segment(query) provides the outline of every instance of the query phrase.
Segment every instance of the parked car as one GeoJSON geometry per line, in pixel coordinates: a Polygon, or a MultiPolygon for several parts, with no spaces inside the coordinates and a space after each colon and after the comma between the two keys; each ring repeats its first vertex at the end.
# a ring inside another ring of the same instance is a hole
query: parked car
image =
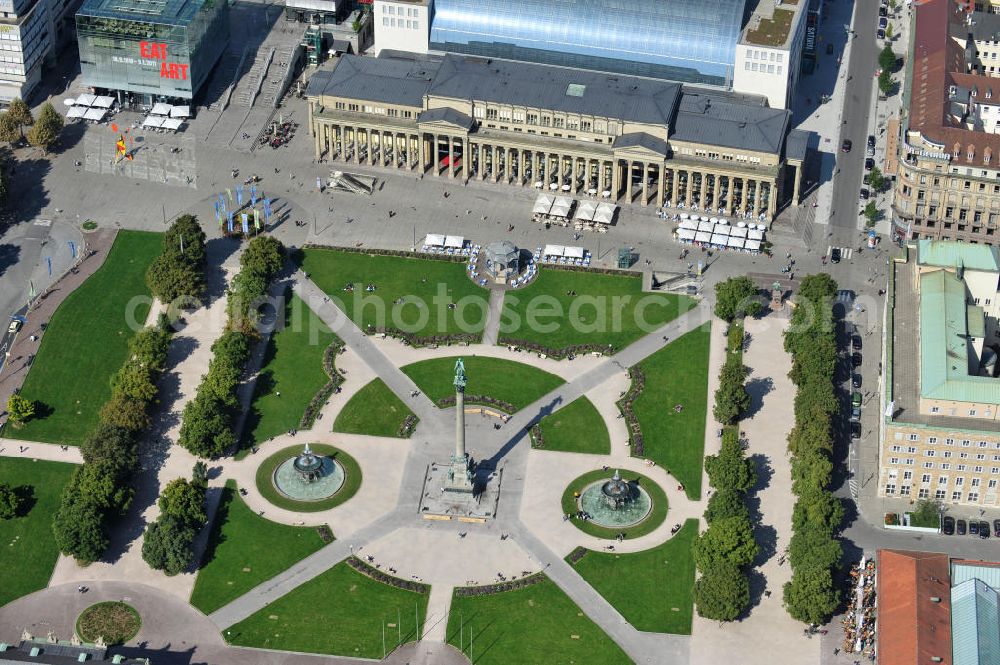
{"type": "Polygon", "coordinates": [[[959,535],[966,535],[967,531],[967,526],[966,521],[962,519],[958,519],[956,523],[956,533],[959,535]]]}
{"type": "Polygon", "coordinates": [[[8,333],[12,334],[18,332],[22,326],[22,321],[16,319],[12,319],[8,327],[8,333]]]}
{"type": "Polygon", "coordinates": [[[879,8],[879,16],[882,17],[886,17],[888,13],[888,11],[887,7],[883,6],[879,8]]]}
{"type": "Polygon", "coordinates": [[[955,519],[950,516],[944,516],[942,522],[942,533],[949,536],[954,534],[955,524],[955,519]]]}
{"type": "Polygon", "coordinates": [[[852,407],[860,408],[863,400],[861,392],[852,392],[852,407]]]}
{"type": "Polygon", "coordinates": [[[850,418],[851,422],[860,422],[861,414],[861,407],[852,407],[850,418]]]}
{"type": "Polygon", "coordinates": [[[874,159],[869,157],[870,158],[866,158],[864,164],[864,168],[866,171],[870,171],[875,165],[874,159]]]}
{"type": "Polygon", "coordinates": [[[851,341],[852,348],[856,351],[862,351],[862,340],[861,336],[857,335],[853,335],[851,341]]]}
{"type": "Polygon", "coordinates": [[[847,153],[851,151],[853,145],[851,140],[845,139],[842,143],[841,148],[842,152],[847,153]]]}
{"type": "Polygon", "coordinates": [[[870,145],[866,147],[866,156],[869,158],[874,158],[875,154],[875,146],[870,145]]]}
{"type": "Polygon", "coordinates": [[[874,147],[876,144],[876,139],[874,135],[868,135],[867,138],[867,145],[870,146],[874,147]]]}
{"type": "Polygon", "coordinates": [[[878,25],[880,29],[884,30],[887,28],[888,22],[887,17],[880,17],[878,25]]]}
{"type": "Polygon", "coordinates": [[[866,172],[863,176],[862,184],[866,187],[870,186],[870,174],[866,172]]]}
{"type": "Polygon", "coordinates": [[[854,389],[860,389],[862,386],[862,376],[859,374],[853,374],[851,383],[854,389]]]}
{"type": "Polygon", "coordinates": [[[851,357],[852,365],[855,367],[859,367],[862,363],[862,355],[859,353],[853,353],[851,357]]]}
{"type": "Polygon", "coordinates": [[[993,522],[993,533],[999,537],[1000,537],[1000,519],[995,519],[993,522]]]}
{"type": "Polygon", "coordinates": [[[840,262],[841,258],[841,251],[839,247],[835,247],[831,249],[830,258],[831,263],[836,264],[840,262]]]}
{"type": "Polygon", "coordinates": [[[969,535],[979,535],[979,529],[980,523],[975,520],[970,520],[968,523],[968,531],[969,535]]]}
{"type": "Polygon", "coordinates": [[[884,29],[879,28],[877,32],[877,38],[880,39],[885,39],[886,34],[884,29]]]}
{"type": "Polygon", "coordinates": [[[861,188],[859,192],[859,199],[862,200],[868,200],[870,196],[870,191],[866,188],[861,188]]]}
{"type": "Polygon", "coordinates": [[[852,440],[857,440],[861,438],[861,424],[858,422],[852,422],[850,428],[850,435],[852,440]]]}
{"type": "Polygon", "coordinates": [[[990,536],[990,528],[989,523],[985,521],[981,521],[979,524],[979,537],[982,539],[988,539],[990,536]]]}

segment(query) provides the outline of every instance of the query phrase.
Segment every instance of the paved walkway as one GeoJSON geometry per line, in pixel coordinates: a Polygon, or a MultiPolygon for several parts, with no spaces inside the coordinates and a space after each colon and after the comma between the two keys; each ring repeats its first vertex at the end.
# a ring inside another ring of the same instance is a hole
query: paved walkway
{"type": "Polygon", "coordinates": [[[788,376],[792,360],[783,348],[783,333],[788,320],[773,314],[760,321],[748,321],[746,330],[751,340],[743,361],[751,370],[748,386],[752,399],[754,415],[740,424],[749,441],[748,454],[757,461],[759,481],[756,493],[751,496],[751,505],[756,501],[760,519],[756,534],[763,551],[751,572],[751,608],[747,617],[740,621],[723,625],[695,616],[692,634],[692,652],[699,654],[699,662],[720,664],[732,662],[733,654],[739,653],[741,665],[772,665],[777,657],[786,665],[819,663],[820,641],[807,639],[802,633],[803,625],[790,618],[782,605],[782,587],[791,577],[790,565],[777,563],[791,538],[791,516],[794,498],[791,492],[790,459],[787,454],[787,435],[794,422],[794,404],[795,388],[788,376]]]}
{"type": "Polygon", "coordinates": [[[498,289],[492,289],[490,292],[487,315],[484,330],[482,344],[491,346],[497,344],[502,317],[503,304],[505,291],[498,289]]]}
{"type": "Polygon", "coordinates": [[[83,464],[83,457],[80,451],[79,447],[4,438],[0,438],[0,456],[6,457],[35,459],[79,464],[83,464]]]}
{"type": "Polygon", "coordinates": [[[422,630],[422,640],[429,642],[447,643],[447,627],[451,600],[454,588],[445,584],[439,583],[432,586],[428,603],[425,620],[422,630]]]}

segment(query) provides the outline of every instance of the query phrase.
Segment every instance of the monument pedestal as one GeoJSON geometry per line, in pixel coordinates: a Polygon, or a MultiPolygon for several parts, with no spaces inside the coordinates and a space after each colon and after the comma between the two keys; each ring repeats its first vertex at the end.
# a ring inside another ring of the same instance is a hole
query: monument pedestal
{"type": "Polygon", "coordinates": [[[450,492],[474,493],[475,487],[470,461],[467,454],[461,457],[452,456],[451,463],[447,476],[447,482],[444,487],[445,491],[450,492]]]}

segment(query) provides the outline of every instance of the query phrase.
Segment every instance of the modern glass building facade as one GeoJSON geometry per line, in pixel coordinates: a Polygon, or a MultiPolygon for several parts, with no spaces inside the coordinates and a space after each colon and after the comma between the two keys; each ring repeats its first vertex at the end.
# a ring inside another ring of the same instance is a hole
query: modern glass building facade
{"type": "Polygon", "coordinates": [[[429,45],[432,50],[501,58],[706,84],[729,85],[732,80],[736,46],[744,16],[745,0],[562,0],[435,0],[429,45]]]}
{"type": "Polygon", "coordinates": [[[122,104],[149,104],[156,101],[192,100],[229,44],[228,0],[86,0],[76,16],[81,66],[84,83],[92,88],[117,93],[122,104]]]}

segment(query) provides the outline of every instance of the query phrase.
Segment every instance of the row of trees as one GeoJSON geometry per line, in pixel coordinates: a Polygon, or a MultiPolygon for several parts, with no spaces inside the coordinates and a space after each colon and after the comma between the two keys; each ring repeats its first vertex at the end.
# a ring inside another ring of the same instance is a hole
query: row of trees
{"type": "Polygon", "coordinates": [[[151,264],[146,275],[147,285],[153,295],[164,303],[177,303],[183,306],[200,303],[205,295],[206,287],[206,236],[196,217],[192,215],[183,215],[174,222],[163,236],[163,251],[151,264]]]}
{"type": "Polygon", "coordinates": [[[258,333],[259,307],[267,291],[268,284],[283,265],[284,249],[280,242],[270,236],[259,236],[250,241],[241,258],[241,270],[234,279],[227,300],[228,323],[226,331],[212,346],[213,357],[194,398],[184,408],[178,442],[194,454],[209,458],[218,457],[237,443],[237,437],[233,425],[239,406],[236,390],[250,355],[251,343],[258,333]]]}
{"type": "Polygon", "coordinates": [[[143,535],[142,557],[151,568],[164,571],[168,575],[175,575],[187,569],[193,562],[194,553],[193,544],[197,534],[207,521],[205,502],[208,477],[205,462],[197,461],[193,469],[192,480],[178,478],[170,482],[163,490],[158,501],[160,513],[156,521],[148,525],[143,535]]]}
{"type": "Polygon", "coordinates": [[[37,120],[33,117],[29,108],[20,98],[14,98],[5,112],[0,113],[0,140],[11,144],[26,139],[33,146],[41,148],[46,151],[56,142],[64,126],[64,121],[62,117],[49,102],[44,103],[40,109],[37,120]],[[26,135],[24,130],[25,126],[30,128],[26,135]]]}
{"type": "Polygon", "coordinates": [[[791,354],[793,363],[790,377],[797,387],[795,402],[795,424],[789,435],[789,450],[792,456],[792,490],[796,497],[792,518],[793,535],[789,544],[788,557],[793,573],[791,581],[785,584],[783,594],[785,608],[794,619],[813,624],[826,623],[841,600],[835,582],[842,555],[842,548],[836,537],[844,517],[844,506],[830,491],[833,469],[833,423],[838,410],[834,381],[837,353],[831,306],[838,285],[829,275],[821,273],[803,278],[789,329],[785,334],[785,349],[791,354]]]}
{"type": "Polygon", "coordinates": [[[99,425],[80,446],[85,463],[77,468],[64,491],[52,525],[59,550],[85,564],[98,560],[108,546],[108,525],[110,521],[126,514],[133,497],[131,479],[138,466],[137,443],[140,434],[149,424],[148,412],[157,395],[156,383],[165,366],[171,331],[166,316],[161,316],[156,325],[138,331],[129,342],[129,357],[112,379],[112,396],[101,410],[99,425]]]}
{"type": "Polygon", "coordinates": [[[699,616],[720,621],[732,621],[739,617],[750,604],[749,580],[747,570],[759,552],[745,495],[756,485],[757,477],[752,460],[746,459],[737,424],[749,408],[750,402],[744,383],[748,372],[742,361],[742,351],[745,339],[743,325],[731,322],[728,333],[727,360],[720,374],[720,384],[715,395],[715,417],[724,426],[719,454],[706,456],[705,469],[714,492],[710,498],[704,516],[709,527],[694,544],[694,559],[700,573],[693,590],[699,616]]]}

